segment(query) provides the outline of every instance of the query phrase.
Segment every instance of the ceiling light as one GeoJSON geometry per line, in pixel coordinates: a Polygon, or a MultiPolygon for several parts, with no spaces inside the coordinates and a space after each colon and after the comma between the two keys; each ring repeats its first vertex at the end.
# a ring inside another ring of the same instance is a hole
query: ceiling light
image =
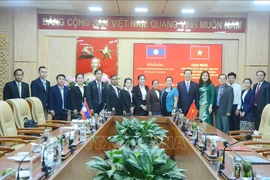
{"type": "Polygon", "coordinates": [[[138,12],[148,12],[148,9],[146,8],[135,8],[135,11],[138,12]]]}
{"type": "Polygon", "coordinates": [[[91,11],[102,11],[102,8],[100,7],[89,7],[88,9],[91,11]]]}
{"type": "Polygon", "coordinates": [[[182,11],[180,12],[185,13],[194,13],[195,11],[195,9],[182,9],[182,11]]]}
{"type": "Polygon", "coordinates": [[[254,1],[253,4],[270,4],[270,1],[254,1]]]}

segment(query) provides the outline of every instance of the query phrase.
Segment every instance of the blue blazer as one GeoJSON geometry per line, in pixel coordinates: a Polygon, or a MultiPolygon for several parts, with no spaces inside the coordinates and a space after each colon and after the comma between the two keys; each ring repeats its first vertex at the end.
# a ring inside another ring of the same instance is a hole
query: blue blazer
{"type": "Polygon", "coordinates": [[[36,78],[38,79],[32,81],[31,84],[31,95],[32,97],[36,97],[40,99],[43,105],[44,110],[46,108],[47,110],[49,96],[50,82],[46,80],[46,90],[45,90],[42,82],[40,78],[36,78]]]}
{"type": "MultiPolygon", "coordinates": [[[[60,114],[61,113],[63,108],[62,107],[62,99],[60,90],[58,86],[59,85],[55,85],[50,88],[49,95],[49,110],[54,110],[56,114],[60,114]]],[[[69,106],[69,89],[68,87],[64,87],[64,108],[66,109],[70,109],[69,106]]]]}
{"type": "Polygon", "coordinates": [[[241,112],[245,112],[245,114],[247,114],[253,111],[253,107],[255,98],[255,94],[254,90],[250,89],[247,93],[244,99],[244,103],[242,99],[242,98],[244,91],[242,91],[241,102],[242,100],[241,112]]]}
{"type": "MultiPolygon", "coordinates": [[[[179,93],[177,89],[176,88],[172,88],[168,93],[168,94],[166,98],[166,103],[165,101],[166,105],[166,108],[168,112],[172,112],[172,111],[174,107],[174,97],[178,97],[179,95],[179,93]]],[[[161,99],[161,104],[165,102],[162,102],[162,97],[164,93],[166,88],[163,88],[162,91],[160,99],[161,99]]]]}

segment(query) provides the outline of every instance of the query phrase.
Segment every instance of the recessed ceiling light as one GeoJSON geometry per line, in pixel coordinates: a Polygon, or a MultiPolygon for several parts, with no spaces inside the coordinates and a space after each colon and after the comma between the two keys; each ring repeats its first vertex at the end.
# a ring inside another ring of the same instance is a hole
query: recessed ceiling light
{"type": "Polygon", "coordinates": [[[148,12],[148,8],[135,8],[135,11],[138,12],[148,12]]]}
{"type": "Polygon", "coordinates": [[[253,4],[270,4],[270,1],[254,1],[253,4]]]}
{"type": "Polygon", "coordinates": [[[182,9],[182,11],[180,12],[185,13],[194,13],[195,11],[195,9],[182,9]]]}
{"type": "Polygon", "coordinates": [[[100,7],[89,7],[88,9],[91,11],[102,11],[102,8],[100,7]]]}

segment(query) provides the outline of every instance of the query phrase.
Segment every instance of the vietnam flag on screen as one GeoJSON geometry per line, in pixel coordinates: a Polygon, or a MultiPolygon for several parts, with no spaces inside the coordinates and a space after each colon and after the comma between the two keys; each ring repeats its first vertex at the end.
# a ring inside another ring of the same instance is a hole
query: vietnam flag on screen
{"type": "Polygon", "coordinates": [[[146,58],[149,59],[165,59],[166,57],[166,46],[162,45],[147,45],[146,48],[146,58]]]}
{"type": "Polygon", "coordinates": [[[91,113],[89,107],[86,101],[85,99],[82,107],[80,113],[82,116],[84,120],[85,118],[85,120],[93,115],[91,113]]]}
{"type": "Polygon", "coordinates": [[[210,47],[208,46],[190,46],[190,59],[199,59],[206,60],[210,59],[210,47]]]}
{"type": "Polygon", "coordinates": [[[192,103],[186,116],[186,118],[190,120],[194,120],[197,116],[198,110],[197,112],[196,106],[194,100],[193,103],[192,103]]]}

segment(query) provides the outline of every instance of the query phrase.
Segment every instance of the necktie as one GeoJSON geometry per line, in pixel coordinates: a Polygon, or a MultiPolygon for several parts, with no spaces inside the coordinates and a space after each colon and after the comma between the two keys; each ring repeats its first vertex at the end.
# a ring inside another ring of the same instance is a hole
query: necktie
{"type": "Polygon", "coordinates": [[[17,84],[19,95],[20,98],[21,96],[21,87],[20,83],[17,84]]]}
{"type": "Polygon", "coordinates": [[[114,89],[117,97],[118,99],[118,93],[117,88],[113,86],[114,89]]]}
{"type": "Polygon", "coordinates": [[[100,105],[102,102],[102,97],[101,84],[98,84],[98,97],[99,101],[98,99],[100,105]]]}
{"type": "Polygon", "coordinates": [[[187,94],[189,91],[189,87],[190,89],[189,82],[187,82],[186,86],[187,94]]]}
{"type": "Polygon", "coordinates": [[[218,107],[219,105],[220,100],[223,90],[223,88],[225,87],[221,86],[218,93],[217,104],[218,107]]]}
{"type": "Polygon", "coordinates": [[[256,90],[255,99],[254,104],[256,104],[257,106],[258,100],[258,96],[260,89],[260,85],[262,84],[258,83],[256,90]]]}
{"type": "Polygon", "coordinates": [[[46,81],[43,81],[43,85],[46,92],[46,81]]]}
{"type": "Polygon", "coordinates": [[[65,109],[64,102],[64,88],[60,88],[62,100],[62,109],[65,109]]]}

